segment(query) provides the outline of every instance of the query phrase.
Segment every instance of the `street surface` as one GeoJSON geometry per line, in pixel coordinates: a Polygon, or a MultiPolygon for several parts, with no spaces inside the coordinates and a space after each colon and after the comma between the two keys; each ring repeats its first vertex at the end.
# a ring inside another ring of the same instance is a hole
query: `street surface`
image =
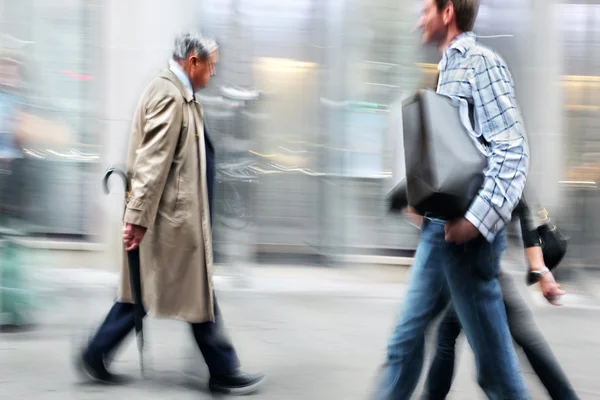
{"type": "MultiPolygon", "coordinates": [[[[215,279],[220,303],[228,330],[237,348],[244,367],[249,372],[262,371],[269,377],[265,389],[254,398],[269,400],[307,399],[316,400],[352,400],[367,399],[373,385],[378,367],[383,359],[386,341],[400,307],[409,269],[400,267],[351,267],[335,269],[302,267],[255,266],[245,269],[246,276],[227,275],[228,269],[221,269],[215,279]]],[[[150,379],[141,379],[136,348],[132,339],[113,364],[114,371],[130,375],[133,380],[128,386],[112,387],[79,382],[71,369],[72,348],[108,311],[114,294],[115,276],[106,272],[76,269],[44,271],[38,278],[40,300],[44,308],[40,315],[38,329],[30,333],[0,334],[0,399],[80,400],[97,399],[211,399],[206,387],[207,371],[184,323],[146,318],[146,360],[150,379]]],[[[571,294],[565,298],[563,307],[550,307],[540,300],[541,294],[522,286],[522,290],[535,312],[537,321],[583,400],[600,399],[600,384],[597,361],[600,355],[600,303],[590,282],[580,286],[576,283],[564,285],[571,294]]],[[[472,357],[463,337],[460,341],[460,364],[450,399],[483,399],[475,381],[472,357]]],[[[523,369],[534,399],[547,398],[524,358],[523,369]]],[[[518,268],[507,266],[520,279],[518,268]]]]}

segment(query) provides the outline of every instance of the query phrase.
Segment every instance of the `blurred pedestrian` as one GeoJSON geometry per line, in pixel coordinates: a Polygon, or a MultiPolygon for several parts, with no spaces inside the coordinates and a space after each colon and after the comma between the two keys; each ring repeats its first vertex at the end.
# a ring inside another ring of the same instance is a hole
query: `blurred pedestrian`
{"type": "Polygon", "coordinates": [[[0,318],[0,331],[19,332],[33,328],[33,298],[31,288],[27,279],[28,273],[26,266],[21,262],[22,248],[15,239],[23,234],[18,220],[23,217],[22,194],[23,196],[22,166],[20,162],[23,156],[18,134],[18,122],[22,101],[20,90],[20,79],[22,63],[14,52],[0,50],[0,318]]]}
{"type": "MultiPolygon", "coordinates": [[[[235,349],[223,332],[223,318],[217,304],[212,281],[213,263],[211,216],[214,181],[214,150],[206,129],[202,107],[195,99],[195,92],[206,87],[214,74],[219,51],[215,42],[194,33],[177,36],[168,69],[163,70],[149,84],[143,92],[133,119],[130,141],[127,173],[132,191],[127,194],[123,231],[124,250],[128,251],[139,248],[144,309],[157,317],[180,319],[189,323],[196,342],[210,371],[209,387],[212,391],[235,394],[247,394],[258,390],[264,376],[246,374],[240,371],[240,364],[235,349]]],[[[124,261],[117,301],[89,344],[80,354],[80,365],[92,377],[99,381],[120,382],[120,378],[107,370],[106,360],[134,328],[134,310],[128,268],[124,261]]]]}

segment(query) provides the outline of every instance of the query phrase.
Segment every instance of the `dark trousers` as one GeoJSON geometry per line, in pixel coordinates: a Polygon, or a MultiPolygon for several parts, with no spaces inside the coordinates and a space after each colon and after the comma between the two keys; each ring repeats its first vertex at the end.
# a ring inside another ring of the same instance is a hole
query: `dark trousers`
{"type": "MultiPolygon", "coordinates": [[[[510,332],[516,344],[522,348],[533,369],[547,390],[550,397],[555,400],[572,400],[578,398],[567,377],[554,356],[550,347],[537,327],[533,319],[533,315],[520,295],[512,278],[505,274],[500,274],[499,280],[503,295],[510,332]]],[[[436,353],[428,374],[425,386],[426,394],[424,398],[431,400],[445,399],[451,388],[454,372],[455,356],[455,343],[462,329],[460,322],[452,306],[443,319],[439,327],[436,353]]]]}
{"type": "MultiPolygon", "coordinates": [[[[190,324],[194,338],[203,356],[212,376],[230,373],[236,371],[239,367],[239,361],[235,349],[225,334],[222,316],[215,297],[214,305],[215,309],[215,322],[195,323],[190,324]]],[[[113,354],[122,342],[134,329],[134,304],[116,302],[112,308],[90,343],[86,352],[85,357],[94,362],[99,362],[113,354]]]]}

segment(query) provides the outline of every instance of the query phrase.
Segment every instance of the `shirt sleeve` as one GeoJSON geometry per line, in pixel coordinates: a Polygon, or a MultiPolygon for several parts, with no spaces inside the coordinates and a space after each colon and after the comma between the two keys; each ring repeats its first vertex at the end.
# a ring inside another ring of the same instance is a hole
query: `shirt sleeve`
{"type": "Polygon", "coordinates": [[[507,223],[523,192],[529,165],[529,152],[524,129],[516,101],[511,75],[502,61],[481,55],[474,69],[471,81],[476,128],[490,145],[490,154],[483,185],[465,216],[489,242],[493,241],[496,235],[507,223]]]}

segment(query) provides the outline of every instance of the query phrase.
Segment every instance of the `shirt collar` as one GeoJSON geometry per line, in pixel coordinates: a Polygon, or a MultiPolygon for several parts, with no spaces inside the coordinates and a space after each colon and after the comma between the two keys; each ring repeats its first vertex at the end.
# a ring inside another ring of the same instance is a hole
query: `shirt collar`
{"type": "Polygon", "coordinates": [[[187,75],[183,69],[175,60],[171,59],[169,61],[169,67],[170,71],[174,73],[176,76],[182,83],[192,96],[194,95],[194,92],[190,81],[187,75]]]}
{"type": "Polygon", "coordinates": [[[438,65],[438,70],[443,70],[447,67],[448,60],[451,56],[457,53],[457,52],[463,55],[472,47],[476,44],[477,36],[472,32],[463,32],[456,37],[450,44],[448,48],[444,53],[440,62],[438,65]]]}

